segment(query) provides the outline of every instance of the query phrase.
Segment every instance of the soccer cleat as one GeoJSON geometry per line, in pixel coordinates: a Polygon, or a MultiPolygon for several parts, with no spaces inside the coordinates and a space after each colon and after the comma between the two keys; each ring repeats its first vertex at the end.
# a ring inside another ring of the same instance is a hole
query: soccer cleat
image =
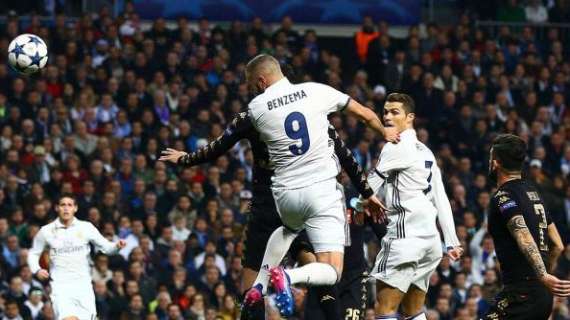
{"type": "Polygon", "coordinates": [[[275,292],[275,302],[276,306],[280,313],[284,317],[288,317],[293,315],[295,301],[291,289],[290,284],[290,280],[288,276],[282,267],[275,267],[270,270],[270,282],[275,292]]]}
{"type": "Polygon", "coordinates": [[[249,289],[245,295],[244,300],[244,306],[246,307],[250,307],[258,303],[263,301],[263,296],[262,292],[263,286],[260,284],[258,284],[253,287],[249,289]]]}

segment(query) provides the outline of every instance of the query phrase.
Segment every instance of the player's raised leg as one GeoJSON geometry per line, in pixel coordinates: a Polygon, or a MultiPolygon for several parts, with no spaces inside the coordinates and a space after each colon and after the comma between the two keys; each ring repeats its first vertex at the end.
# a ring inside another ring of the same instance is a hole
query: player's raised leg
{"type": "Polygon", "coordinates": [[[302,267],[286,270],[279,267],[271,270],[271,284],[277,294],[276,298],[278,307],[282,315],[287,316],[293,312],[293,298],[290,287],[292,284],[303,283],[311,286],[333,285],[338,282],[342,273],[344,247],[347,242],[346,224],[344,210],[342,190],[337,187],[336,180],[331,179],[300,189],[286,190],[273,192],[284,224],[296,227],[304,227],[315,252],[317,262],[307,264],[302,267]]]}

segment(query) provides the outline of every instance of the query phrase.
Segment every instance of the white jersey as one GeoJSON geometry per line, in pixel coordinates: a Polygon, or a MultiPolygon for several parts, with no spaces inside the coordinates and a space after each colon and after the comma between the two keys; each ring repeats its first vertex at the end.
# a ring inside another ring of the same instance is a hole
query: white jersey
{"type": "Polygon", "coordinates": [[[104,238],[94,225],[89,222],[79,220],[75,218],[68,227],[65,227],[57,217],[54,221],[42,227],[34,238],[33,245],[28,254],[28,264],[31,270],[34,274],[40,270],[39,259],[41,254],[45,249],[49,249],[49,255],[50,261],[49,272],[52,279],[51,284],[52,288],[57,292],[57,289],[64,290],[70,286],[81,288],[91,288],[91,279],[89,263],[90,247],[90,243],[94,244],[97,248],[107,254],[113,253],[117,251],[116,245],[104,238]]]}
{"type": "Polygon", "coordinates": [[[254,126],[260,134],[260,139],[267,144],[270,160],[274,170],[272,181],[274,188],[295,189],[305,187],[318,182],[333,178],[340,172],[340,167],[334,153],[334,146],[328,135],[328,114],[344,109],[347,105],[350,98],[346,95],[329,86],[312,82],[297,84],[291,84],[287,78],[283,78],[266,89],[264,93],[258,96],[249,103],[248,111],[254,126]]]}
{"type": "Polygon", "coordinates": [[[387,237],[397,239],[415,237],[430,237],[439,234],[437,229],[436,218],[438,219],[444,238],[447,247],[460,245],[456,235],[451,207],[444,189],[441,173],[431,150],[418,140],[412,128],[401,133],[401,140],[398,144],[386,143],[381,153],[377,167],[370,173],[368,178],[369,182],[381,200],[385,201],[388,211],[387,215],[389,219],[387,237]]]}

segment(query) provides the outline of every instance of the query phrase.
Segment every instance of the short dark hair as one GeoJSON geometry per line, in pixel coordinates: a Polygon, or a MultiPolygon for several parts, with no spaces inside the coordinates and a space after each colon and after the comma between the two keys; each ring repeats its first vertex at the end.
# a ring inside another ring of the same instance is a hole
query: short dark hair
{"type": "Polygon", "coordinates": [[[76,204],[77,206],[77,201],[76,197],[73,194],[67,193],[59,196],[56,203],[59,205],[62,199],[67,198],[72,199],[75,206],[76,204]]]}
{"type": "Polygon", "coordinates": [[[402,93],[391,93],[386,97],[386,102],[398,102],[402,103],[402,106],[406,114],[413,113],[415,113],[415,103],[413,99],[410,95],[402,93]]]}
{"type": "Polygon", "coordinates": [[[18,301],[14,298],[10,297],[5,301],[5,306],[11,305],[15,305],[20,309],[18,301]]]}
{"type": "Polygon", "coordinates": [[[498,161],[505,170],[510,171],[521,171],[526,158],[527,146],[526,142],[516,135],[510,134],[501,134],[494,139],[492,146],[492,155],[494,159],[498,161]]]}

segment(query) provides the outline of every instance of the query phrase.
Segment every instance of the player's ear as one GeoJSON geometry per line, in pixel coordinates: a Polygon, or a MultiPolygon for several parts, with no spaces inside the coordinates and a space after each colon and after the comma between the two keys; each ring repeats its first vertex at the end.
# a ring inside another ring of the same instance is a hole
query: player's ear
{"type": "Polygon", "coordinates": [[[412,122],[412,124],[415,119],[415,113],[408,113],[407,116],[408,121],[412,122]]]}
{"type": "Polygon", "coordinates": [[[256,80],[256,84],[257,88],[260,92],[264,92],[267,87],[267,82],[266,78],[262,75],[259,75],[257,79],[256,80]]]}
{"type": "Polygon", "coordinates": [[[492,168],[490,169],[495,170],[496,168],[496,170],[500,169],[500,162],[498,160],[494,159],[492,161],[491,159],[491,164],[492,168]]]}

